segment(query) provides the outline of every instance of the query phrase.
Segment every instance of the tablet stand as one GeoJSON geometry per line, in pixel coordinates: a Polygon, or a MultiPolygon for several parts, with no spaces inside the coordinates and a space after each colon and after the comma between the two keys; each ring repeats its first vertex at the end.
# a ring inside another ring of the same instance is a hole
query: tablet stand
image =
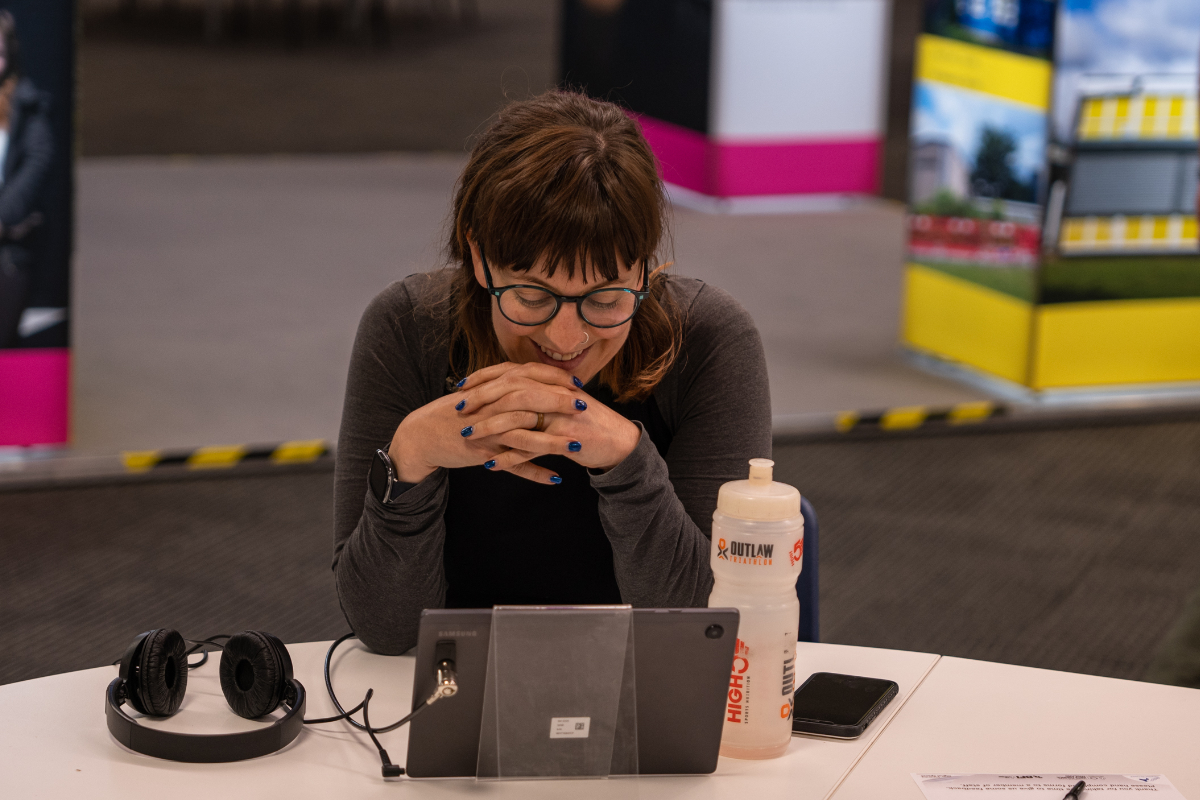
{"type": "Polygon", "coordinates": [[[543,607],[498,606],[493,609],[477,769],[478,779],[589,778],[637,774],[637,729],[632,612],[631,606],[543,607]]]}

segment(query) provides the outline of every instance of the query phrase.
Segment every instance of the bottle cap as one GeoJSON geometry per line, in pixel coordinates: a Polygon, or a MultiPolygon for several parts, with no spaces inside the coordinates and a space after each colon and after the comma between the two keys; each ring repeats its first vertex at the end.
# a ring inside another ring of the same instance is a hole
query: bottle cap
{"type": "Polygon", "coordinates": [[[748,520],[783,520],[800,516],[801,496],[796,488],[772,480],[774,462],[768,459],[750,459],[749,480],[730,481],[721,486],[718,497],[717,510],[728,516],[748,520]]]}

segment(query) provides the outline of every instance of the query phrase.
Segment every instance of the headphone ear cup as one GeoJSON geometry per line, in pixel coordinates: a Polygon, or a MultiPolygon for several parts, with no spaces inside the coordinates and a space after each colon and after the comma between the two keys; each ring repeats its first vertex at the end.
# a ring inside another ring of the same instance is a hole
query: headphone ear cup
{"type": "Polygon", "coordinates": [[[136,710],[152,716],[169,716],[175,714],[181,706],[186,690],[188,675],[186,651],[186,644],[182,636],[174,629],[158,629],[149,633],[145,638],[136,659],[137,667],[137,678],[130,696],[136,710]]]}
{"type": "Polygon", "coordinates": [[[256,631],[243,631],[230,638],[224,646],[219,669],[222,690],[231,709],[240,716],[250,719],[256,719],[274,711],[284,699],[293,672],[290,657],[282,643],[272,635],[256,631]]]}

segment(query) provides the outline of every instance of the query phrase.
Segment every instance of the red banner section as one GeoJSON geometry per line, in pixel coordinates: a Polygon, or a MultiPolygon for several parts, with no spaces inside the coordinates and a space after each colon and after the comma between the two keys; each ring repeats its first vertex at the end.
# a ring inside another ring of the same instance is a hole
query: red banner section
{"type": "Polygon", "coordinates": [[[1033,266],[1037,263],[1040,245],[1040,225],[962,217],[945,217],[920,214],[909,217],[910,237],[909,248],[913,259],[940,262],[959,262],[1008,266],[1033,266]]]}

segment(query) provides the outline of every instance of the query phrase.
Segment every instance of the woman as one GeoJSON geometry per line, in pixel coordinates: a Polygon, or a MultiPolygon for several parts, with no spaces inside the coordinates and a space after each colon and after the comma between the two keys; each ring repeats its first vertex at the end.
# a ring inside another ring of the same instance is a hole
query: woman
{"type": "Polygon", "coordinates": [[[509,105],[475,146],[457,189],[449,251],[456,267],[408,277],[379,294],[364,314],[353,349],[337,455],[334,567],[342,607],[356,634],[375,651],[398,654],[415,645],[421,609],[522,604],[630,603],[636,606],[703,606],[712,587],[708,538],[719,485],[744,476],[748,459],[770,453],[770,415],[766,368],[760,340],[749,316],[726,293],[695,280],[667,275],[654,259],[663,238],[666,205],[654,158],[636,124],[616,106],[562,91],[509,105]]]}
{"type": "Polygon", "coordinates": [[[27,302],[34,267],[32,247],[33,233],[43,220],[39,205],[54,154],[49,114],[49,98],[28,79],[21,77],[19,66],[19,50],[14,19],[8,10],[0,10],[0,349],[17,345],[19,323],[27,302]]]}

